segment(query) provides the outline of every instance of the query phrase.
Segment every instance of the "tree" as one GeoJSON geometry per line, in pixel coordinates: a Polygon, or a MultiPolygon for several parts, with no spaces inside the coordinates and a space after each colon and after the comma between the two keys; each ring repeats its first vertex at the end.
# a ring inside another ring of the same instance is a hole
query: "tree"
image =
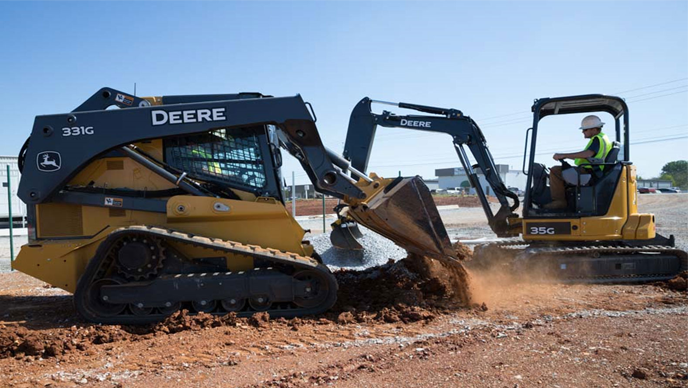
{"type": "Polygon", "coordinates": [[[677,186],[676,183],[676,182],[672,175],[667,173],[662,173],[658,179],[662,180],[666,180],[671,181],[672,186],[677,186]]]}
{"type": "Polygon", "coordinates": [[[684,189],[688,188],[688,161],[684,160],[679,160],[670,162],[664,165],[661,171],[662,175],[666,174],[670,175],[673,179],[675,185],[679,187],[684,189]]]}

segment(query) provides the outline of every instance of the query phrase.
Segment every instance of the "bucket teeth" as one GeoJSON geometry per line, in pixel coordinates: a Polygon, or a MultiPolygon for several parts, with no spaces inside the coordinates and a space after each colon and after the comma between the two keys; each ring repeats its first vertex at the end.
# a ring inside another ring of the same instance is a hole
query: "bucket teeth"
{"type": "Polygon", "coordinates": [[[332,230],[330,234],[330,240],[334,248],[350,250],[363,250],[362,245],[356,240],[362,237],[362,233],[355,222],[336,222],[332,224],[332,230]]]}

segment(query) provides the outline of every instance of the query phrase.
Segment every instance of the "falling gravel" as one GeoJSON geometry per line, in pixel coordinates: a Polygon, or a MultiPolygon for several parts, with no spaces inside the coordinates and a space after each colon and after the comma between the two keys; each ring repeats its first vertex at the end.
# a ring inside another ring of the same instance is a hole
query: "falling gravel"
{"type": "Polygon", "coordinates": [[[319,234],[310,239],[311,243],[322,258],[323,262],[333,271],[341,269],[360,271],[369,268],[384,265],[390,260],[397,261],[406,257],[407,252],[388,239],[364,227],[359,225],[360,230],[363,234],[362,238],[358,239],[359,243],[363,246],[364,250],[360,251],[344,250],[333,247],[330,241],[329,233],[319,234]]]}

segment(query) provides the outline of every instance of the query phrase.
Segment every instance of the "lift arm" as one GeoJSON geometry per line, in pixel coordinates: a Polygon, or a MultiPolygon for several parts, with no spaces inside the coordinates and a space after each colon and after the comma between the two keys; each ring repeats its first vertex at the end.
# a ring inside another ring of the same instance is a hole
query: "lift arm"
{"type": "Polygon", "coordinates": [[[519,218],[512,212],[520,206],[518,196],[507,189],[498,173],[484,136],[476,122],[458,110],[403,103],[394,103],[372,100],[366,97],[361,100],[352,111],[343,156],[350,161],[353,168],[365,173],[373,145],[377,126],[403,128],[422,131],[448,134],[452,136],[454,146],[460,161],[466,172],[471,185],[475,188],[492,230],[500,237],[518,235],[518,229],[509,223],[509,218],[519,218]],[[380,103],[435,115],[396,115],[388,111],[378,114],[372,112],[371,103],[380,103]],[[479,183],[476,167],[480,169],[501,205],[496,214],[490,208],[487,198],[479,183]],[[475,166],[471,165],[464,147],[469,149],[477,162],[475,166]],[[512,198],[513,204],[509,204],[508,198],[512,198]]]}

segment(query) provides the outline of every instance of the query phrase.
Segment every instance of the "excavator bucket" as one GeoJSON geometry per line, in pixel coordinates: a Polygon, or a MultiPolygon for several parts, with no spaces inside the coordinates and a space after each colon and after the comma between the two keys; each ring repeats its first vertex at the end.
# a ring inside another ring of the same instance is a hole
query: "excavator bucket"
{"type": "Polygon", "coordinates": [[[330,241],[335,248],[349,250],[363,250],[363,246],[359,243],[357,239],[362,237],[362,234],[355,221],[347,221],[341,218],[331,224],[332,230],[330,234],[330,241]]]}
{"type": "Polygon", "coordinates": [[[385,190],[371,198],[366,203],[348,208],[348,216],[367,227],[391,240],[401,247],[412,253],[433,258],[450,263],[458,260],[436,206],[429,190],[419,176],[408,178],[398,178],[388,185],[385,190]]]}

